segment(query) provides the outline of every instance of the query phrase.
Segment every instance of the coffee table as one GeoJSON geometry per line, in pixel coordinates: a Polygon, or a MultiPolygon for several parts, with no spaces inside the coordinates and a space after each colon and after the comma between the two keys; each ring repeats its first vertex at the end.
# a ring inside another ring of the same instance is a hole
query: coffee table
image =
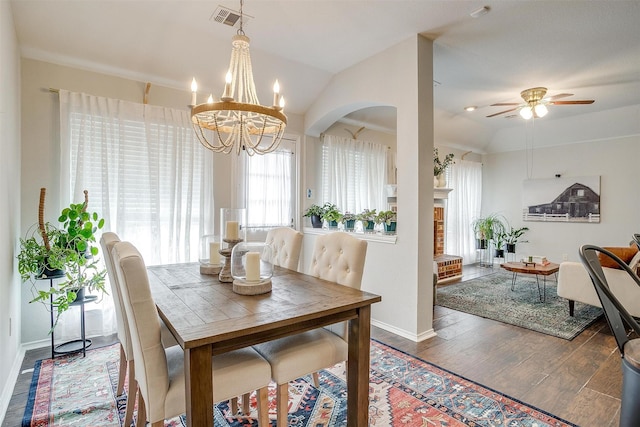
{"type": "Polygon", "coordinates": [[[559,271],[559,264],[553,263],[549,263],[544,265],[539,263],[506,262],[500,265],[500,267],[513,273],[512,278],[511,290],[513,291],[518,273],[535,275],[540,301],[545,303],[546,297],[546,277],[550,275],[555,274],[559,271]],[[539,276],[543,276],[542,292],[540,287],[539,276]]]}

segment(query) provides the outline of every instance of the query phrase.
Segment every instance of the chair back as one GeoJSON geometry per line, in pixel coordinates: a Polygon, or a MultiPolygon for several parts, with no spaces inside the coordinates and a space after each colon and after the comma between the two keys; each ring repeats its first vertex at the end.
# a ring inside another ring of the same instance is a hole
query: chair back
{"type": "Polygon", "coordinates": [[[164,419],[165,399],[169,385],[168,368],[166,354],[161,341],[161,328],[156,306],[151,294],[147,271],[143,258],[135,247],[130,242],[120,242],[115,245],[112,251],[113,261],[121,292],[130,331],[135,363],[135,376],[144,400],[147,413],[147,419],[154,420],[164,419]]]}
{"type": "Polygon", "coordinates": [[[640,234],[637,233],[633,235],[633,239],[640,250],[640,234]]]}
{"type": "Polygon", "coordinates": [[[312,257],[310,269],[310,275],[317,277],[360,290],[367,248],[367,242],[352,236],[344,232],[333,232],[328,234],[319,236],[316,240],[312,257]]]}
{"type": "Polygon", "coordinates": [[[113,261],[112,252],[113,248],[120,240],[117,234],[112,232],[106,232],[101,235],[100,241],[111,288],[111,294],[114,300],[114,305],[117,323],[117,336],[123,348],[127,361],[133,360],[133,352],[124,304],[122,300],[121,292],[116,272],[113,261]]]}
{"type": "Polygon", "coordinates": [[[624,358],[624,346],[629,340],[627,333],[627,326],[633,329],[636,334],[640,335],[640,326],[623,305],[615,296],[612,292],[607,282],[598,254],[602,254],[618,264],[621,269],[627,272],[638,286],[640,286],[640,279],[626,263],[617,256],[608,250],[594,245],[584,245],[580,248],[579,253],[582,263],[589,274],[599,299],[604,310],[607,321],[614,335],[621,354],[624,358]]]}
{"type": "Polygon", "coordinates": [[[289,227],[279,227],[269,231],[266,237],[266,244],[270,246],[272,250],[272,264],[293,270],[297,270],[301,251],[303,237],[302,233],[289,227]]]}

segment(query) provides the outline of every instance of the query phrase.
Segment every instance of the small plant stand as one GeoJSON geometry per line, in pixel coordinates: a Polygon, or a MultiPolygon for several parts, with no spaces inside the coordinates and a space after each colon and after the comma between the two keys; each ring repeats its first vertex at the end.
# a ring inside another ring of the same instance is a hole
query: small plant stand
{"type": "MultiPolygon", "coordinates": [[[[56,354],[66,354],[82,352],[84,358],[86,355],[86,349],[91,346],[91,339],[86,339],[85,330],[85,303],[96,301],[99,296],[93,295],[89,295],[85,296],[83,292],[82,295],[77,297],[75,301],[70,304],[70,306],[79,306],[81,311],[80,316],[81,335],[80,339],[69,341],[55,346],[53,295],[50,298],[51,349],[52,359],[54,359],[56,354]]],[[[51,287],[55,278],[49,278],[51,287]]]]}

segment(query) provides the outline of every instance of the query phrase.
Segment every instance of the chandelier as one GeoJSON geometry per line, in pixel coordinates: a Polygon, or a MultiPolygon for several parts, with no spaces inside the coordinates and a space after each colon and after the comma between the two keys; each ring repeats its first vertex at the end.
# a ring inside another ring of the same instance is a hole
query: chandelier
{"type": "Polygon", "coordinates": [[[238,155],[244,150],[248,155],[265,154],[274,151],[280,144],[288,119],[283,112],[284,99],[279,92],[279,84],[277,80],[274,85],[273,105],[269,107],[260,104],[256,93],[252,70],[249,48],[250,39],[245,36],[243,29],[243,0],[240,0],[240,25],[236,35],[232,39],[232,49],[229,69],[226,76],[223,94],[218,102],[214,102],[213,96],[210,95],[206,103],[197,105],[197,84],[194,77],[191,88],[192,92],[191,113],[192,122],[197,138],[204,147],[215,152],[227,154],[235,150],[238,155]]]}

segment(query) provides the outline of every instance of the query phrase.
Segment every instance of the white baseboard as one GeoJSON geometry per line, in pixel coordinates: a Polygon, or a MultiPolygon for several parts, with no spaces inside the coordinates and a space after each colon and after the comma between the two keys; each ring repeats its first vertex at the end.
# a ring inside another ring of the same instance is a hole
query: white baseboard
{"type": "Polygon", "coordinates": [[[407,331],[385,323],[372,319],[371,322],[372,325],[380,328],[415,342],[420,342],[427,339],[437,336],[437,333],[432,329],[416,335],[416,334],[407,331]]]}
{"type": "Polygon", "coordinates": [[[0,425],[4,424],[4,419],[17,381],[25,354],[25,349],[23,345],[20,345],[10,371],[6,382],[0,396],[0,425]]]}

